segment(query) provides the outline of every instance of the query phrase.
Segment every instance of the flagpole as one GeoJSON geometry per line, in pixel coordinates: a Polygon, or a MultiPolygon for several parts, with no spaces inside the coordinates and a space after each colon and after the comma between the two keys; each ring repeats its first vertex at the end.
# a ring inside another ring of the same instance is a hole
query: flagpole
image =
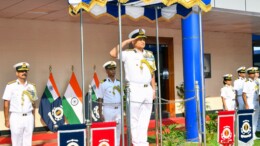
{"type": "Polygon", "coordinates": [[[84,71],[84,49],[83,34],[83,16],[82,9],[80,9],[80,35],[81,51],[81,67],[82,83],[82,88],[83,104],[83,123],[86,123],[85,116],[86,115],[85,110],[85,96],[84,98],[85,92],[85,87],[84,80],[85,82],[84,71]]]}
{"type": "Polygon", "coordinates": [[[81,67],[82,83],[82,95],[83,101],[82,106],[83,106],[82,110],[83,114],[83,124],[87,124],[87,129],[88,133],[87,140],[87,145],[90,145],[90,137],[91,139],[90,131],[90,127],[89,118],[87,121],[88,123],[86,123],[86,119],[85,120],[86,115],[85,108],[85,87],[84,80],[85,82],[84,69],[85,71],[84,66],[84,47],[83,30],[83,13],[81,8],[80,10],[80,36],[81,52],[81,67]]]}
{"type": "Polygon", "coordinates": [[[158,84],[158,88],[157,92],[158,91],[159,107],[159,125],[160,131],[159,129],[160,135],[160,145],[162,146],[162,117],[161,113],[162,115],[161,102],[161,87],[160,72],[160,58],[159,54],[160,56],[159,49],[159,31],[158,16],[158,7],[155,8],[156,24],[156,40],[157,56],[157,68],[158,66],[157,70],[158,82],[157,86],[158,84]]]}
{"type": "Polygon", "coordinates": [[[125,95],[123,93],[123,72],[122,55],[122,28],[121,11],[121,4],[118,0],[118,17],[119,33],[119,47],[120,69],[120,84],[121,100],[121,131],[122,141],[122,145],[120,146],[125,146],[124,131],[124,103],[123,96],[121,95],[125,95]]]}

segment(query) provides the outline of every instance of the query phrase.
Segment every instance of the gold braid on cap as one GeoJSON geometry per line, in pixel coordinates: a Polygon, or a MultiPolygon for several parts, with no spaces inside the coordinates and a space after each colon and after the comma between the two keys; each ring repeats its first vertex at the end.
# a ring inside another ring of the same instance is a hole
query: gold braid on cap
{"type": "Polygon", "coordinates": [[[143,66],[141,65],[146,64],[149,69],[151,74],[154,74],[155,69],[146,59],[142,59],[141,62],[140,68],[142,71],[143,67],[143,66]]]}

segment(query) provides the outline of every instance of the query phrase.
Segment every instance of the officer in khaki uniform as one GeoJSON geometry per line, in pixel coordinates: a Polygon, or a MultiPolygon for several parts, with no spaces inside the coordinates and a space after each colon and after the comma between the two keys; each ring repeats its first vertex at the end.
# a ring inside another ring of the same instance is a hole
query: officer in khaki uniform
{"type": "Polygon", "coordinates": [[[234,89],[236,93],[236,98],[238,102],[238,106],[239,110],[245,109],[244,108],[244,103],[242,95],[243,87],[244,84],[246,80],[246,67],[242,66],[243,67],[240,67],[237,69],[238,77],[239,75],[238,80],[237,78],[234,82],[234,89]]]}
{"type": "Polygon", "coordinates": [[[236,105],[235,96],[235,92],[231,84],[232,84],[232,74],[227,74],[223,76],[223,81],[224,87],[221,88],[221,96],[223,104],[224,110],[235,110],[236,105]]]}
{"type": "Polygon", "coordinates": [[[32,137],[34,126],[34,112],[35,106],[34,102],[38,99],[36,91],[35,85],[27,81],[27,77],[29,69],[29,64],[25,62],[21,62],[14,65],[14,67],[16,71],[17,80],[12,81],[7,84],[3,95],[4,105],[4,109],[5,125],[8,129],[9,127],[11,131],[12,146],[31,146],[32,144],[32,137]]]}
{"type": "Polygon", "coordinates": [[[105,68],[107,74],[107,78],[105,79],[104,79],[99,88],[100,92],[98,93],[100,93],[98,101],[99,101],[99,113],[101,121],[115,121],[117,122],[116,131],[116,138],[117,138],[116,142],[116,146],[118,146],[120,145],[121,125],[121,105],[120,86],[120,81],[115,78],[116,72],[116,62],[114,61],[107,61],[103,66],[103,68],[105,68]],[[102,111],[102,107],[103,105],[103,109],[102,111]]]}
{"type": "Polygon", "coordinates": [[[253,67],[251,67],[247,69],[248,79],[244,84],[243,89],[243,94],[242,94],[244,102],[245,108],[246,109],[254,109],[255,111],[253,115],[253,129],[254,139],[256,139],[257,138],[255,134],[257,126],[258,121],[259,109],[259,88],[256,82],[255,81],[255,68],[253,67]]]}
{"type": "MultiPolygon", "coordinates": [[[[135,146],[148,146],[149,144],[147,141],[147,134],[152,108],[153,99],[155,98],[155,79],[154,72],[156,69],[155,63],[155,59],[152,52],[147,50],[144,50],[146,37],[144,29],[136,29],[129,34],[129,39],[122,42],[122,48],[130,44],[134,47],[123,51],[122,52],[122,60],[124,64],[125,74],[125,80],[129,83],[130,93],[130,102],[131,100],[130,109],[131,126],[132,144],[135,146]]],[[[110,55],[115,58],[119,58],[118,51],[119,47],[117,46],[110,51],[110,55]]]]}

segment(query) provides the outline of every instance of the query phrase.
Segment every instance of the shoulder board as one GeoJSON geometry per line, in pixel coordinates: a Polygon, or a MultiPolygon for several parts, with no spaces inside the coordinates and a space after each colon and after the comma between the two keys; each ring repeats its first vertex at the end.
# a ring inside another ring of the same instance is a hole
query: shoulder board
{"type": "Polygon", "coordinates": [[[106,79],[105,79],[100,82],[101,83],[106,82],[106,79]]]}
{"type": "Polygon", "coordinates": [[[31,82],[27,82],[30,84],[34,86],[35,86],[37,85],[31,82]]]}
{"type": "Polygon", "coordinates": [[[151,53],[154,54],[152,53],[154,52],[147,50],[146,49],[147,53],[151,53]]]}
{"type": "Polygon", "coordinates": [[[124,51],[134,51],[134,49],[127,49],[124,51]]]}
{"type": "Polygon", "coordinates": [[[8,85],[12,84],[16,82],[16,80],[15,80],[8,82],[8,85]]]}

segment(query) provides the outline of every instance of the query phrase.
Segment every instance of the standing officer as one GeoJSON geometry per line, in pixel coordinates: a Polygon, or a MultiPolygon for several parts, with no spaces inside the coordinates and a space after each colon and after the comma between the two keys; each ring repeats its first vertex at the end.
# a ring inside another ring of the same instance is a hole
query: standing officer
{"type": "Polygon", "coordinates": [[[117,138],[116,142],[116,146],[118,146],[120,145],[121,125],[121,105],[120,86],[120,82],[115,78],[116,72],[116,62],[112,61],[107,61],[103,66],[105,69],[107,74],[107,78],[102,82],[99,89],[100,91],[100,96],[98,100],[99,102],[99,113],[101,121],[115,121],[117,122],[116,131],[116,138],[117,138]],[[103,111],[102,108],[102,104],[103,106],[103,111]]]}
{"type": "Polygon", "coordinates": [[[240,67],[237,69],[238,77],[239,75],[238,80],[237,78],[234,82],[234,89],[236,93],[236,99],[238,103],[238,106],[239,110],[245,109],[244,108],[244,103],[242,95],[243,87],[244,84],[246,80],[246,67],[242,66],[243,67],[240,67]]]}
{"type": "Polygon", "coordinates": [[[245,106],[245,109],[255,109],[255,111],[253,117],[253,129],[254,139],[258,138],[255,135],[256,130],[257,126],[259,111],[259,88],[255,81],[255,68],[253,67],[251,67],[247,69],[248,79],[244,84],[243,90],[243,94],[242,94],[245,106]]]}
{"type": "Polygon", "coordinates": [[[34,102],[38,99],[37,96],[35,85],[31,83],[27,82],[27,77],[29,69],[29,64],[25,62],[21,62],[14,65],[14,67],[16,71],[17,80],[12,81],[7,84],[4,93],[3,97],[4,103],[4,107],[5,127],[10,128],[11,132],[12,146],[31,146],[32,144],[32,135],[34,127],[34,114],[35,104],[34,102]]]}
{"type": "MultiPolygon", "coordinates": [[[[124,62],[125,76],[126,81],[129,83],[130,93],[130,102],[131,100],[130,109],[130,115],[132,142],[134,146],[148,146],[149,144],[147,141],[147,135],[150,118],[152,109],[152,103],[155,96],[155,79],[154,72],[156,69],[155,63],[155,59],[151,51],[144,50],[145,46],[145,41],[146,37],[144,29],[136,29],[129,34],[129,39],[122,42],[122,48],[130,44],[134,47],[123,51],[122,52],[122,61],[124,62]]],[[[110,51],[110,55],[115,58],[120,57],[118,57],[119,47],[117,46],[110,51]]]]}
{"type": "Polygon", "coordinates": [[[227,74],[223,76],[223,81],[224,87],[221,88],[221,96],[223,104],[224,110],[235,110],[236,105],[235,96],[235,92],[231,84],[232,84],[232,74],[227,74]]]}
{"type": "MultiPolygon", "coordinates": [[[[255,81],[259,88],[260,82],[259,75],[259,68],[257,67],[255,67],[255,81]]],[[[258,122],[256,131],[260,132],[260,113],[258,117],[258,122]]],[[[260,95],[260,92],[259,93],[260,95]]],[[[260,89],[259,89],[259,90],[260,90],[260,89]]]]}

